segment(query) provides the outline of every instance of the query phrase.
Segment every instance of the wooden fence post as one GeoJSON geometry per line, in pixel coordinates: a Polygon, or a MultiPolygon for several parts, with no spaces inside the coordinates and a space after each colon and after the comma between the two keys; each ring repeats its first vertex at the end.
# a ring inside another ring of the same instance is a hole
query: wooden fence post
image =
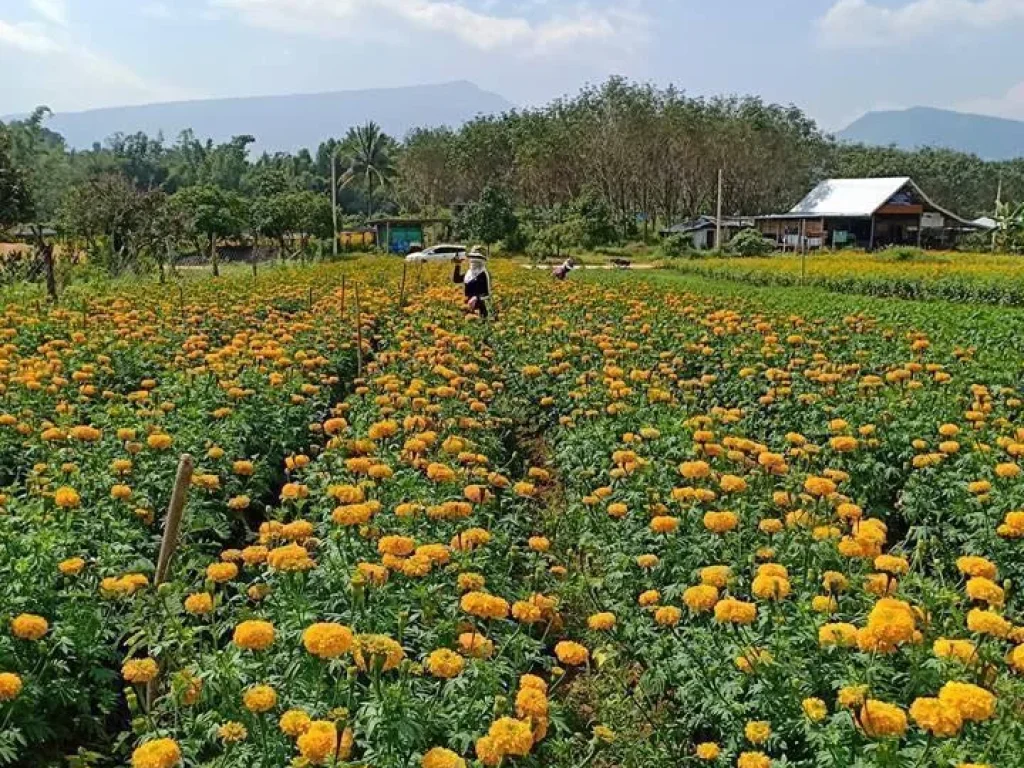
{"type": "Polygon", "coordinates": [[[183,454],[179,463],[174,486],[169,504],[154,583],[155,588],[165,581],[169,572],[170,562],[177,547],[181,523],[188,490],[192,477],[194,465],[193,458],[188,454],[183,454]]]}
{"type": "Polygon", "coordinates": [[[342,277],[341,290],[341,296],[340,309],[342,316],[344,316],[345,310],[346,284],[346,277],[343,273],[342,277]]]}

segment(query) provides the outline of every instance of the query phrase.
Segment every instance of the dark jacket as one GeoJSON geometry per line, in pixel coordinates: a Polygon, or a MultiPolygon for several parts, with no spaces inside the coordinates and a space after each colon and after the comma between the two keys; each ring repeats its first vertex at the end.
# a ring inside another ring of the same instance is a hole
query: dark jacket
{"type": "Polygon", "coordinates": [[[464,284],[465,296],[468,299],[472,298],[483,299],[489,298],[490,286],[488,273],[485,271],[474,279],[467,283],[464,282],[464,275],[461,269],[461,265],[457,263],[454,268],[453,279],[453,283],[460,284],[464,284]]]}

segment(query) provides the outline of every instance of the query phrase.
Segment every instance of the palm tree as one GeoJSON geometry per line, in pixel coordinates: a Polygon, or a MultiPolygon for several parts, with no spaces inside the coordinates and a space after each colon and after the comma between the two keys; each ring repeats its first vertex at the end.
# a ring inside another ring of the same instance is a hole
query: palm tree
{"type": "Polygon", "coordinates": [[[381,130],[380,126],[371,120],[362,126],[350,128],[339,149],[348,167],[342,176],[341,182],[343,186],[360,180],[367,196],[367,217],[371,216],[373,209],[373,186],[384,187],[389,185],[395,174],[395,169],[393,156],[396,146],[395,141],[381,130]]]}

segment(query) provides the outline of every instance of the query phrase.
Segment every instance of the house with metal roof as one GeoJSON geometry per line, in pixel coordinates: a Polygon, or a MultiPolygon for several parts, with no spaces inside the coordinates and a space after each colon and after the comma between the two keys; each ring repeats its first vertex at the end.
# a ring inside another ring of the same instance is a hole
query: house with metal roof
{"type": "MultiPolygon", "coordinates": [[[[696,218],[681,222],[661,230],[659,234],[663,237],[674,235],[682,235],[691,238],[693,248],[699,250],[714,249],[716,245],[715,240],[718,228],[716,216],[703,215],[696,218]]],[[[737,231],[754,227],[754,220],[750,218],[722,218],[722,240],[727,243],[737,231]]]]}
{"type": "Polygon", "coordinates": [[[861,247],[870,250],[891,245],[940,246],[952,245],[961,232],[981,229],[978,225],[934,203],[910,177],[831,179],[821,182],[788,213],[756,217],[758,230],[784,248],[809,249],[824,247],[861,247]]]}

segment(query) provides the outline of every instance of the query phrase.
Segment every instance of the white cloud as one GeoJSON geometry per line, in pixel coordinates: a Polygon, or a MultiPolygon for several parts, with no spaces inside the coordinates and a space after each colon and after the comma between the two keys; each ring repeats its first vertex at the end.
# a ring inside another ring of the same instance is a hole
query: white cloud
{"type": "Polygon", "coordinates": [[[42,102],[59,111],[186,98],[196,95],[175,87],[153,82],[113,59],[90,49],[74,38],[69,30],[54,24],[47,26],[25,23],[13,23],[0,19],[0,70],[10,71],[17,66],[18,78],[0,78],[0,102],[7,108],[26,110],[42,102]]]}
{"type": "Polygon", "coordinates": [[[68,26],[68,12],[65,0],[31,0],[30,4],[33,9],[46,20],[54,24],[61,26],[68,26]]]}
{"type": "Polygon", "coordinates": [[[174,18],[174,13],[170,7],[164,2],[150,2],[141,6],[140,11],[142,15],[153,19],[164,20],[169,20],[174,18]]]}
{"type": "Polygon", "coordinates": [[[45,54],[59,50],[60,46],[38,25],[26,23],[10,23],[0,19],[0,48],[8,46],[23,52],[34,54],[45,54]]]}
{"type": "Polygon", "coordinates": [[[898,7],[891,7],[864,0],[838,0],[818,22],[821,45],[837,48],[877,47],[908,42],[941,30],[990,29],[1007,23],[1024,21],[1024,0],[913,0],[898,7]]]}
{"type": "Polygon", "coordinates": [[[956,104],[954,108],[960,111],[977,113],[1020,120],[1024,120],[1024,81],[1012,86],[1004,95],[997,97],[983,97],[964,101],[956,104]]]}
{"type": "Polygon", "coordinates": [[[610,8],[595,10],[585,4],[575,7],[572,14],[550,15],[536,21],[523,16],[503,16],[472,9],[455,0],[210,0],[212,6],[237,11],[246,22],[255,26],[331,38],[350,38],[378,32],[383,28],[397,28],[405,32],[429,32],[451,37],[472,48],[482,51],[508,50],[528,55],[545,53],[557,48],[569,48],[576,44],[599,41],[617,49],[634,45],[643,34],[645,19],[634,11],[610,8]]]}

